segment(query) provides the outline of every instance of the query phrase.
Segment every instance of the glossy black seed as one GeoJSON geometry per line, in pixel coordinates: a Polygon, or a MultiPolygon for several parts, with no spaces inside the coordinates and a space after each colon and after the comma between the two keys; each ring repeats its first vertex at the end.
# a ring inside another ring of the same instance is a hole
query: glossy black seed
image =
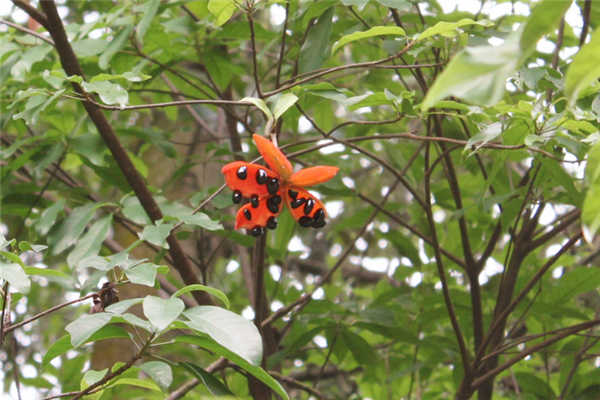
{"type": "Polygon", "coordinates": [[[326,224],[325,221],[325,215],[323,209],[318,209],[314,214],[314,223],[313,221],[312,227],[316,228],[320,228],[324,226],[326,224]]]}
{"type": "Polygon", "coordinates": [[[270,178],[267,183],[267,188],[269,193],[273,195],[277,193],[279,189],[279,180],[276,178],[270,178]]]}
{"type": "Polygon", "coordinates": [[[277,226],[277,221],[275,217],[271,217],[267,220],[266,227],[270,229],[275,229],[277,226]]]}
{"type": "Polygon", "coordinates": [[[312,218],[306,216],[302,216],[298,221],[300,225],[304,227],[308,227],[312,226],[313,222],[314,222],[312,218]]]}
{"type": "Polygon", "coordinates": [[[291,207],[294,209],[299,207],[303,204],[305,203],[306,199],[304,198],[299,198],[292,200],[291,205],[291,207]]]}
{"type": "Polygon", "coordinates": [[[304,207],[304,213],[305,215],[309,215],[313,209],[315,204],[314,200],[310,199],[308,199],[305,204],[304,207]]]}
{"type": "Polygon", "coordinates": [[[258,184],[263,184],[267,183],[268,179],[268,177],[266,171],[263,169],[258,169],[256,175],[256,180],[258,184]]]}
{"type": "Polygon", "coordinates": [[[255,226],[255,227],[248,231],[248,232],[251,236],[255,236],[255,237],[259,236],[264,233],[264,229],[263,228],[259,226],[255,226]]]}
{"type": "Polygon", "coordinates": [[[281,202],[281,198],[279,195],[275,195],[267,200],[267,208],[273,213],[277,213],[279,210],[279,205],[281,202]]]}
{"type": "Polygon", "coordinates": [[[259,204],[259,200],[257,195],[252,195],[250,199],[250,202],[253,208],[257,208],[259,204]]]}
{"type": "Polygon", "coordinates": [[[233,192],[232,199],[233,203],[237,203],[236,204],[240,203],[242,199],[242,195],[240,191],[238,190],[237,190],[233,192]]]}
{"type": "Polygon", "coordinates": [[[292,199],[296,199],[296,198],[298,194],[298,192],[291,189],[288,190],[288,194],[292,199]]]}
{"type": "Polygon", "coordinates": [[[240,166],[237,171],[236,174],[238,178],[243,180],[247,178],[247,167],[245,166],[240,166]]]}
{"type": "Polygon", "coordinates": [[[246,208],[243,212],[245,217],[246,217],[247,220],[251,220],[252,216],[250,210],[246,208]]]}

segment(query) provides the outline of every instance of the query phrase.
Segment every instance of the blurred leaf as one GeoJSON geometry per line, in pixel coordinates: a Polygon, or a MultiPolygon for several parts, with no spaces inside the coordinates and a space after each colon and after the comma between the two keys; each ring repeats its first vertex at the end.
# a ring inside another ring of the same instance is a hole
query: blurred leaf
{"type": "Polygon", "coordinates": [[[105,312],[99,312],[101,313],[89,314],[85,314],[68,324],[64,329],[70,334],[72,347],[77,347],[86,342],[94,334],[110,322],[112,315],[105,312]]]}
{"type": "Polygon", "coordinates": [[[226,295],[221,291],[215,288],[199,284],[191,284],[193,285],[188,285],[180,289],[173,293],[171,297],[178,297],[187,293],[194,291],[204,291],[219,299],[223,303],[226,308],[230,308],[230,302],[226,295]]]}
{"type": "Polygon", "coordinates": [[[163,390],[167,390],[170,386],[173,380],[173,376],[172,371],[170,366],[164,362],[158,361],[150,361],[141,365],[140,368],[143,372],[150,376],[163,390]]]}
{"type": "Polygon", "coordinates": [[[259,380],[264,383],[285,400],[289,400],[289,397],[281,385],[260,367],[251,363],[243,357],[206,337],[198,336],[183,335],[176,337],[175,342],[190,343],[209,350],[228,359],[246,371],[259,380]]]}
{"type": "Polygon", "coordinates": [[[97,221],[89,228],[88,232],[79,239],[75,247],[69,254],[67,258],[67,262],[71,268],[74,268],[79,262],[82,259],[89,256],[98,254],[103,242],[107,235],[109,230],[112,225],[112,214],[110,214],[97,221]]]}
{"type": "Polygon", "coordinates": [[[469,18],[464,18],[456,22],[451,22],[441,21],[429,28],[428,28],[417,36],[417,40],[423,40],[436,35],[440,35],[446,37],[451,37],[455,36],[458,32],[457,31],[460,27],[468,25],[481,25],[485,26],[490,24],[484,21],[475,21],[469,18]]]}
{"type": "Polygon", "coordinates": [[[0,260],[0,278],[8,282],[14,290],[23,293],[28,293],[31,285],[29,277],[25,273],[22,267],[17,263],[6,263],[0,260]]]}
{"type": "Polygon", "coordinates": [[[144,36],[157,12],[160,5],[160,0],[147,0],[144,6],[144,10],[142,18],[137,26],[136,31],[136,37],[139,42],[143,43],[144,36]]]}
{"type": "Polygon", "coordinates": [[[214,306],[197,306],[186,310],[183,314],[189,320],[185,322],[190,328],[206,334],[222,346],[238,355],[254,365],[260,365],[262,358],[262,340],[257,328],[254,324],[241,316],[230,311],[214,306]]]}
{"type": "Polygon", "coordinates": [[[233,393],[217,378],[213,375],[207,372],[202,368],[193,363],[189,362],[181,362],[180,364],[189,371],[204,384],[210,393],[214,396],[225,396],[229,395],[233,396],[233,393]]]}
{"type": "Polygon", "coordinates": [[[177,319],[177,318],[185,308],[184,302],[177,298],[164,299],[154,296],[146,296],[143,301],[143,312],[153,326],[159,331],[166,329],[171,323],[177,319]]]}
{"type": "Polygon", "coordinates": [[[131,283],[149,286],[153,287],[155,284],[158,266],[154,264],[148,263],[144,263],[125,270],[125,274],[131,283]]]}
{"type": "Polygon", "coordinates": [[[117,104],[122,107],[126,106],[129,98],[126,90],[119,85],[108,81],[98,81],[94,82],[83,82],[82,86],[85,91],[90,92],[97,93],[102,101],[103,102],[110,105],[117,104]]]}
{"type": "Polygon", "coordinates": [[[208,5],[208,10],[217,18],[216,23],[219,27],[225,23],[230,19],[234,12],[236,8],[234,0],[209,0],[208,5]]]}
{"type": "Polygon", "coordinates": [[[569,100],[569,104],[573,105],[577,99],[580,92],[585,88],[590,85],[600,77],[600,34],[595,31],[590,42],[584,45],[576,55],[566,74],[565,85],[565,94],[569,100]]]}
{"type": "Polygon", "coordinates": [[[319,17],[315,24],[309,30],[306,39],[301,48],[298,63],[299,73],[305,73],[318,69],[329,56],[328,50],[332,27],[332,20],[334,7],[328,9],[322,14],[319,17]]]}
{"type": "Polygon", "coordinates": [[[131,25],[128,25],[119,32],[112,40],[104,51],[100,56],[98,62],[99,67],[104,70],[108,69],[110,63],[115,54],[119,51],[124,47],[132,32],[135,26],[131,25]]]}
{"type": "Polygon", "coordinates": [[[375,26],[366,31],[361,31],[346,35],[339,39],[333,46],[332,50],[332,54],[336,52],[340,48],[347,44],[355,41],[373,37],[388,35],[399,36],[406,36],[406,32],[401,27],[391,26],[375,26]]]}

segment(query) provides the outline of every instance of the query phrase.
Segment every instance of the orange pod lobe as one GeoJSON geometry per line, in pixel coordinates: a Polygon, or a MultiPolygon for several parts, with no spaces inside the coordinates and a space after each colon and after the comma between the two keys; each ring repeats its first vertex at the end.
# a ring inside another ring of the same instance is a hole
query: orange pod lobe
{"type": "Polygon", "coordinates": [[[235,229],[239,229],[242,228],[251,231],[255,228],[267,228],[274,229],[277,223],[276,219],[283,207],[281,195],[277,194],[273,196],[266,196],[261,198],[256,201],[251,201],[240,208],[236,216],[236,222],[235,229]]]}
{"type": "Polygon", "coordinates": [[[237,161],[225,165],[221,170],[225,177],[225,181],[228,187],[234,191],[234,193],[238,192],[243,198],[250,198],[253,196],[261,197],[276,193],[279,189],[280,184],[279,179],[277,174],[266,167],[256,164],[249,163],[241,161],[237,161]]]}
{"type": "Polygon", "coordinates": [[[255,143],[260,153],[267,164],[273,170],[280,175],[282,179],[286,180],[293,174],[293,168],[290,162],[287,158],[271,141],[260,135],[254,134],[253,137],[255,143]]]}
{"type": "Polygon", "coordinates": [[[301,226],[306,227],[320,228],[324,226],[326,214],[325,208],[321,201],[304,189],[297,187],[289,187],[283,194],[284,199],[293,217],[301,226]]]}
{"type": "Polygon", "coordinates": [[[305,187],[314,185],[328,181],[334,177],[340,169],[338,167],[326,166],[316,166],[314,167],[306,168],[299,171],[295,173],[290,177],[288,181],[290,185],[301,187],[305,187]]]}

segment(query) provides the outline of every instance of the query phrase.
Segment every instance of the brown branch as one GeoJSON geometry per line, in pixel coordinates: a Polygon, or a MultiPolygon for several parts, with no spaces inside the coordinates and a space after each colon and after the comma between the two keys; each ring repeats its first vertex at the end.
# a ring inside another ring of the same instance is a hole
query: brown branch
{"type": "Polygon", "coordinates": [[[590,23],[592,0],[585,0],[584,2],[584,6],[582,14],[583,20],[583,25],[580,36],[579,44],[580,48],[584,44],[588,34],[590,23]]]}
{"type": "Polygon", "coordinates": [[[77,400],[81,398],[95,389],[102,386],[116,376],[120,375],[133,366],[134,363],[141,358],[148,347],[154,337],[154,333],[148,337],[145,343],[135,355],[126,363],[115,371],[107,374],[103,378],[87,387],[87,388],[81,391],[70,400],[77,400]]]}
{"type": "Polygon", "coordinates": [[[25,0],[12,0],[13,4],[24,11],[32,18],[42,25],[49,31],[50,31],[48,22],[47,17],[36,8],[31,5],[25,0]]]}
{"type": "Polygon", "coordinates": [[[317,78],[335,72],[344,70],[362,68],[368,68],[391,61],[392,60],[399,57],[410,49],[416,42],[413,41],[408,43],[400,52],[388,57],[374,61],[351,64],[335,67],[328,68],[312,73],[308,76],[299,80],[285,84],[278,88],[272,91],[263,93],[263,97],[266,98],[317,78]]]}
{"type": "Polygon", "coordinates": [[[291,386],[307,392],[312,395],[319,399],[328,399],[324,394],[308,385],[301,382],[289,376],[283,375],[281,373],[274,371],[269,371],[269,374],[281,381],[291,386]]]}
{"type": "MultiPolygon", "coordinates": [[[[137,170],[116,135],[112,127],[99,107],[93,101],[85,100],[83,105],[113,156],[117,164],[151,220],[156,221],[163,217],[162,213],[145,183],[143,178],[137,170]]],[[[84,76],[82,70],[70,44],[54,3],[50,0],[45,0],[40,3],[48,20],[48,29],[55,43],[63,68],[68,75],[84,76]]],[[[186,284],[193,284],[199,281],[189,261],[175,236],[171,234],[167,239],[169,246],[169,252],[174,261],[174,265],[186,284]]],[[[194,295],[200,304],[212,304],[211,298],[204,292],[195,290],[194,295]]],[[[87,99],[93,98],[79,85],[73,82],[74,89],[81,95],[87,99]]]]}
{"type": "Polygon", "coordinates": [[[474,362],[474,366],[477,367],[479,360],[483,360],[483,355],[492,338],[496,335],[499,329],[508,316],[531,290],[534,286],[557,260],[582,237],[582,233],[580,232],[575,235],[553,256],[541,267],[509,305],[500,312],[494,320],[478,351],[477,355],[474,362]]]}
{"type": "Polygon", "coordinates": [[[20,25],[0,18],[0,24],[4,24],[8,26],[12,27],[22,32],[26,33],[46,42],[47,43],[53,46],[54,46],[54,42],[50,39],[45,36],[38,33],[34,31],[20,25]]]}
{"type": "Polygon", "coordinates": [[[254,81],[257,94],[259,98],[263,98],[263,94],[261,90],[259,77],[258,76],[258,68],[257,55],[255,35],[253,15],[254,10],[250,8],[247,11],[247,16],[249,25],[250,33],[250,38],[252,55],[253,71],[254,81]]]}
{"type": "Polygon", "coordinates": [[[558,334],[553,337],[538,344],[530,347],[524,350],[514,357],[502,364],[488,371],[484,374],[473,381],[472,385],[472,389],[476,389],[489,379],[494,377],[500,373],[526,357],[531,354],[533,354],[544,348],[549,346],[556,342],[576,333],[582,330],[586,330],[596,325],[600,324],[600,320],[587,321],[589,322],[576,325],[567,329],[563,332],[558,334]]]}
{"type": "MultiPolygon", "coordinates": [[[[471,375],[471,370],[469,360],[469,356],[464,339],[454,308],[449,292],[442,255],[437,235],[437,231],[433,215],[431,201],[430,176],[426,176],[424,181],[425,193],[425,198],[428,199],[425,209],[427,218],[431,232],[432,244],[434,251],[438,273],[442,286],[442,290],[447,311],[458,343],[464,370],[465,379],[469,379],[471,375]]],[[[429,168],[430,145],[427,143],[425,151],[425,171],[429,168]]]]}

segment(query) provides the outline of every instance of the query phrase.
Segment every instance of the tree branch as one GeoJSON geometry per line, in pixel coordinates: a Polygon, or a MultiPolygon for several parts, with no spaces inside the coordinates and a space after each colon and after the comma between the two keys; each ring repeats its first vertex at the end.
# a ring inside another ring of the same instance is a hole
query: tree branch
{"type": "MultiPolygon", "coordinates": [[[[163,217],[161,210],[147,187],[143,178],[133,164],[108,121],[100,109],[90,101],[84,101],[83,105],[113,156],[117,164],[151,220],[156,221],[163,217]]],[[[78,61],[69,42],[55,5],[52,0],[45,0],[40,2],[47,18],[48,29],[53,39],[63,67],[67,75],[75,75],[84,76],[78,61]]],[[[191,284],[199,282],[178,240],[171,234],[167,239],[170,254],[173,259],[175,267],[181,275],[186,284],[191,284]]],[[[200,304],[213,304],[210,296],[201,291],[194,291],[194,296],[200,304]]],[[[84,91],[80,85],[73,83],[74,89],[85,98],[91,99],[90,95],[84,91]]]]}

